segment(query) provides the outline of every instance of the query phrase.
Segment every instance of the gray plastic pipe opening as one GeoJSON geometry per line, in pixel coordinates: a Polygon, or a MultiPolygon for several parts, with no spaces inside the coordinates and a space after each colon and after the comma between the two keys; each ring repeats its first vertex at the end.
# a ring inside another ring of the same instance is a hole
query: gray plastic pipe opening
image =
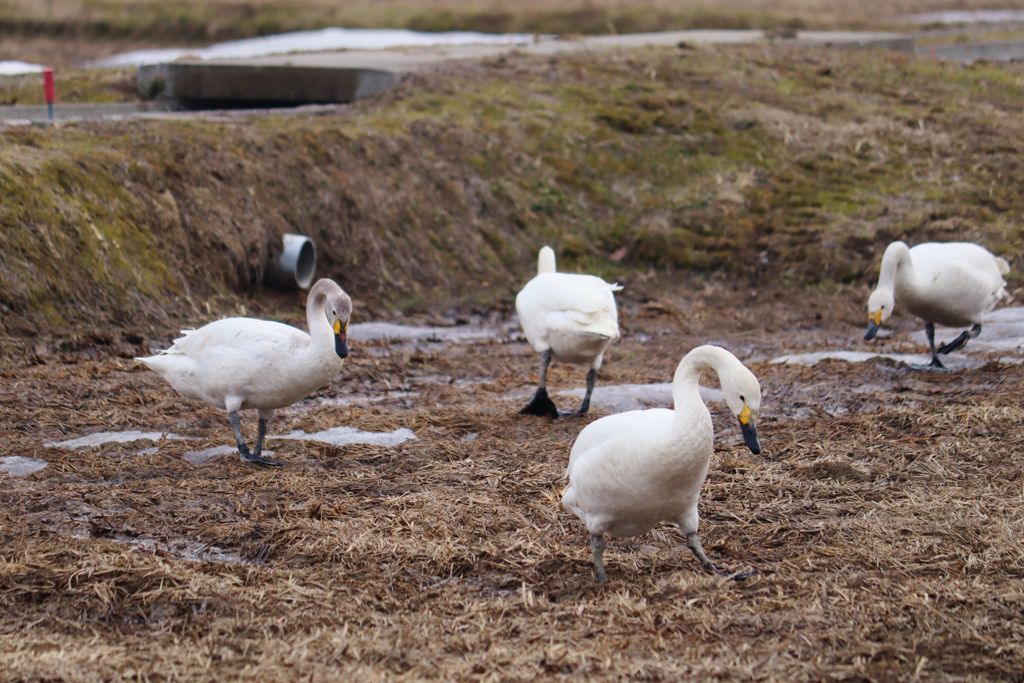
{"type": "Polygon", "coordinates": [[[284,286],[297,286],[302,289],[308,289],[313,282],[316,269],[316,250],[313,241],[304,235],[289,233],[283,236],[283,248],[274,265],[273,272],[273,280],[278,284],[284,286]]]}

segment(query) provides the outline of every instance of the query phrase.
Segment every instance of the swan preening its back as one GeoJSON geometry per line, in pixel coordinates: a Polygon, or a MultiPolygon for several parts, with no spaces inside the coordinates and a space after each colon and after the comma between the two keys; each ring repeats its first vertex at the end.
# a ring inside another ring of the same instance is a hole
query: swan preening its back
{"type": "Polygon", "coordinates": [[[591,397],[604,354],[610,343],[620,335],[614,293],[622,288],[591,275],[556,272],[554,251],[546,246],[539,251],[537,275],[526,284],[516,297],[516,310],[524,332],[530,344],[541,356],[540,382],[533,398],[521,413],[558,417],[558,411],[545,389],[548,368],[553,359],[569,363],[589,364],[586,393],[577,415],[584,415],[588,410],[591,397]]]}
{"type": "Polygon", "coordinates": [[[699,380],[703,373],[714,372],[718,375],[728,408],[738,419],[746,444],[755,454],[760,452],[756,429],[761,397],[760,386],[755,376],[731,353],[717,346],[705,345],[691,350],[679,363],[672,382],[674,409],[656,409],[627,412],[604,417],[588,425],[574,442],[567,469],[568,485],[563,494],[562,505],[581,519],[590,533],[595,574],[599,583],[607,580],[603,564],[604,536],[631,536],[645,533],[663,520],[677,524],[705,571],[717,571],[704,553],[698,534],[698,500],[713,450],[714,431],[710,414],[699,394],[699,380]]]}
{"type": "Polygon", "coordinates": [[[880,325],[891,316],[897,303],[925,321],[925,327],[932,357],[931,366],[943,368],[937,354],[946,354],[964,347],[968,340],[980,335],[982,319],[1007,294],[1003,277],[1009,270],[1008,262],[978,245],[964,242],[942,243],[926,243],[910,248],[901,240],[888,245],[883,256],[878,283],[868,300],[869,325],[864,339],[873,339],[880,325]],[[952,341],[936,349],[934,338],[935,323],[951,327],[972,327],[952,341]]]}
{"type": "Polygon", "coordinates": [[[181,395],[227,410],[240,455],[245,460],[266,465],[279,464],[260,457],[268,423],[275,409],[290,405],[329,383],[341,368],[343,359],[348,355],[347,332],[352,309],[351,299],[336,283],[322,278],[311,288],[307,298],[306,312],[309,334],[286,324],[249,318],[227,318],[208,324],[196,330],[188,330],[167,349],[153,356],[136,359],[159,374],[181,395]],[[238,410],[257,409],[259,417],[257,443],[251,453],[241,434],[238,410]]]}

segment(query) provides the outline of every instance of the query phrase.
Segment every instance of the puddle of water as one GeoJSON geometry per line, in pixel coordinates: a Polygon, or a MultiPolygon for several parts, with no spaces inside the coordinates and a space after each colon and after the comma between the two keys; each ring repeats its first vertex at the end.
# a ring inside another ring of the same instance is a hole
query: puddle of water
{"type": "Polygon", "coordinates": [[[19,456],[6,456],[0,458],[0,470],[12,476],[19,477],[24,477],[44,469],[49,465],[46,461],[29,457],[19,456]]]}
{"type": "Polygon", "coordinates": [[[938,11],[915,14],[908,17],[910,22],[916,24],[976,24],[1024,22],[1024,10],[1004,9],[1006,10],[991,9],[971,11],[954,10],[938,11]]]}
{"type": "Polygon", "coordinates": [[[46,68],[42,65],[13,60],[0,60],[0,76],[9,76],[36,73],[42,72],[46,68]]]}
{"type": "Polygon", "coordinates": [[[487,34],[472,32],[418,32],[406,30],[352,29],[334,27],[317,30],[293,32],[220,43],[199,49],[180,49],[172,48],[134,51],[116,55],[96,61],[91,65],[100,67],[133,66],[173,61],[183,57],[203,59],[227,59],[250,58],[278,54],[332,50],[375,49],[444,45],[532,43],[535,37],[527,34],[487,34]]]}
{"type": "Polygon", "coordinates": [[[400,428],[390,432],[366,432],[351,427],[341,426],[310,434],[302,430],[295,430],[286,435],[274,436],[269,436],[268,439],[292,440],[313,441],[338,446],[358,444],[376,445],[384,447],[393,447],[410,440],[416,439],[415,433],[407,428],[400,428]]]}
{"type": "MultiPolygon", "coordinates": [[[[671,408],[673,404],[671,383],[598,385],[592,394],[591,406],[614,413],[653,408],[671,408]]],[[[700,386],[701,396],[705,401],[724,402],[722,390],[700,386]]],[[[575,398],[581,402],[585,392],[585,387],[557,392],[559,396],[575,398]]]]}
{"type": "Polygon", "coordinates": [[[470,443],[476,441],[479,435],[475,432],[471,432],[464,435],[460,440],[464,442],[470,443]]]}
{"type": "Polygon", "coordinates": [[[135,549],[149,553],[164,552],[189,561],[199,562],[236,563],[244,562],[243,558],[237,554],[218,547],[195,541],[179,540],[164,542],[148,537],[133,537],[121,534],[110,537],[113,541],[127,545],[135,549]]]}

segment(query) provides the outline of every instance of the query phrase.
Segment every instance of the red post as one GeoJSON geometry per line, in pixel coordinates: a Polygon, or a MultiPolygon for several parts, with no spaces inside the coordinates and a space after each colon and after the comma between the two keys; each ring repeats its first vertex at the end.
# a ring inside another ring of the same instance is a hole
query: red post
{"type": "Polygon", "coordinates": [[[43,70],[44,84],[44,94],[48,110],[48,116],[51,121],[54,117],[53,108],[56,97],[55,94],[55,85],[53,69],[49,67],[43,70]]]}

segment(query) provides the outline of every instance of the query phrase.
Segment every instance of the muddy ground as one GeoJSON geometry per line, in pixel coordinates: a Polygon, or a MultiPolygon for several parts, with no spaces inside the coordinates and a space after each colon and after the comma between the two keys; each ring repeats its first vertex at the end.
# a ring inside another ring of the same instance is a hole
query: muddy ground
{"type": "MultiPolygon", "coordinates": [[[[160,378],[132,362],[131,356],[165,345],[174,331],[76,347],[43,342],[35,354],[5,357],[0,386],[0,455],[42,459],[46,468],[27,475],[0,474],[0,668],[4,680],[196,679],[200,677],[293,680],[464,678],[495,680],[566,678],[821,680],[1021,680],[1024,669],[1024,483],[1019,446],[1024,382],[1017,347],[990,356],[972,350],[947,373],[918,372],[892,361],[773,364],[780,354],[835,349],[919,352],[917,321],[898,316],[893,336],[870,345],[861,340],[865,291],[852,287],[824,291],[737,287],[711,279],[693,279],[621,295],[623,339],[610,350],[598,386],[667,382],[682,353],[702,342],[721,343],[745,359],[763,383],[762,455],[747,452],[731,417],[715,402],[716,450],[701,503],[703,543],[710,557],[728,569],[756,569],[754,577],[741,583],[704,574],[673,528],[609,543],[607,586],[593,583],[584,529],[558,505],[569,447],[588,419],[551,421],[515,415],[536,378],[536,360],[504,307],[403,322],[498,330],[453,341],[410,340],[353,342],[350,361],[336,383],[274,421],[273,435],[346,426],[374,433],[410,428],[417,438],[394,446],[270,441],[282,470],[257,469],[228,454],[194,465],[184,455],[232,443],[222,412],[174,396],[160,378]],[[192,440],[160,438],[76,449],[44,446],[98,431],[172,432],[192,440]]],[[[554,391],[583,387],[583,369],[556,365],[550,378],[554,391]]],[[[578,400],[553,394],[566,409],[578,400]]]]}

